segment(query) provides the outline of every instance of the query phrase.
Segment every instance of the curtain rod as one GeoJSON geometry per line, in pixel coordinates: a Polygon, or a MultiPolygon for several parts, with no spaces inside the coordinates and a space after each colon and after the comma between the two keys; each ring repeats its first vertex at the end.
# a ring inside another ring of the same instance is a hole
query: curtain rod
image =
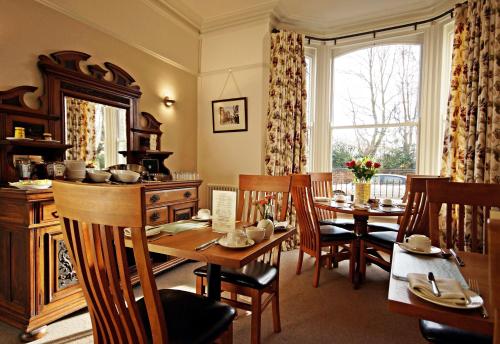
{"type": "MultiPolygon", "coordinates": [[[[324,42],[333,41],[335,45],[338,40],[351,38],[369,35],[371,34],[375,39],[377,33],[389,31],[396,30],[409,27],[413,27],[416,31],[419,24],[420,25],[435,21],[449,15],[453,18],[454,9],[451,9],[441,14],[431,18],[411,23],[394,26],[368,31],[352,34],[334,37],[328,38],[323,38],[311,36],[306,35],[305,37],[309,42],[312,40],[324,42]]],[[[280,29],[273,28],[272,33],[276,33],[280,32],[280,29]]],[[[468,3],[465,0],[462,5],[468,3]]]]}

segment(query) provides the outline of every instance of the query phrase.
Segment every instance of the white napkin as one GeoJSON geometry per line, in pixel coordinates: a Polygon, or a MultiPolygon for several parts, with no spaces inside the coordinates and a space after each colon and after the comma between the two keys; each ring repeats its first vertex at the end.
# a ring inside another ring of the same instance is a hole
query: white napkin
{"type": "MultiPolygon", "coordinates": [[[[128,228],[124,228],[125,237],[126,236],[131,237],[131,228],[127,227],[128,228]]],[[[145,226],[146,236],[148,232],[149,231],[153,228],[156,228],[156,226],[151,226],[147,225],[145,226]]]]}
{"type": "Polygon", "coordinates": [[[418,291],[430,299],[446,303],[462,305],[466,305],[468,301],[459,282],[453,279],[436,278],[436,283],[442,296],[438,297],[432,292],[432,285],[425,274],[411,273],[407,274],[410,287],[411,288],[418,291]]]}

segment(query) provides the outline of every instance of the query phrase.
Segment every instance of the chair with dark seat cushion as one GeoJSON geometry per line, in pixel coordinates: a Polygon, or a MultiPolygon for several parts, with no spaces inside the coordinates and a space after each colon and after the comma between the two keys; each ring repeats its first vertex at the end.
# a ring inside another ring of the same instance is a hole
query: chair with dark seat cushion
{"type": "MultiPolygon", "coordinates": [[[[278,270],[276,267],[260,261],[253,261],[239,269],[234,269],[222,267],[221,272],[221,280],[224,282],[230,282],[242,286],[258,289],[266,288],[278,275],[278,270]]],[[[206,278],[207,276],[207,266],[205,265],[194,270],[195,275],[206,278]]]]}
{"type": "MultiPolygon", "coordinates": [[[[318,172],[314,173],[308,173],[311,177],[312,192],[314,197],[325,197],[332,198],[333,194],[333,174],[330,172],[318,172]]],[[[348,219],[341,219],[337,218],[337,213],[333,211],[324,209],[318,209],[316,210],[320,225],[332,225],[346,229],[350,230],[354,230],[354,222],[352,218],[348,219]]]]}
{"type": "Polygon", "coordinates": [[[60,219],[65,244],[77,273],[78,279],[86,300],[92,324],[94,343],[151,343],[155,344],[172,343],[211,343],[218,338],[224,343],[232,343],[232,322],[235,316],[235,310],[228,305],[182,291],[157,289],[148,252],[148,244],[145,232],[146,217],[144,211],[144,200],[141,186],[99,186],[62,182],[53,182],[53,191],[55,202],[60,219]],[[131,283],[130,268],[127,261],[124,234],[126,226],[130,228],[131,236],[131,243],[139,279],[144,297],[136,302],[131,283]]]}
{"type": "Polygon", "coordinates": [[[331,262],[338,262],[345,259],[349,259],[350,263],[349,272],[351,279],[353,275],[354,261],[354,255],[352,252],[352,243],[355,238],[354,233],[335,226],[320,226],[314,205],[314,198],[312,192],[311,179],[311,175],[293,175],[291,188],[293,205],[296,211],[297,221],[300,229],[299,233],[300,239],[299,255],[296,274],[300,274],[302,266],[304,252],[316,258],[315,265],[315,270],[313,278],[313,287],[318,287],[320,274],[320,269],[325,259],[330,267],[331,262]],[[343,246],[346,250],[342,252],[335,252],[332,247],[338,247],[343,246]],[[323,254],[322,248],[330,248],[329,254],[323,254]]]}
{"type": "Polygon", "coordinates": [[[428,177],[412,176],[408,186],[407,205],[400,222],[398,232],[390,230],[382,231],[370,231],[362,237],[360,248],[360,271],[364,279],[367,263],[372,263],[389,272],[391,267],[392,254],[394,243],[404,241],[405,235],[417,234],[425,234],[428,230],[428,210],[429,208],[427,200],[426,183],[430,180],[449,181],[449,178],[441,177],[428,177]],[[388,261],[379,252],[385,252],[389,257],[388,261]]]}
{"type": "Polygon", "coordinates": [[[369,222],[368,225],[368,232],[389,231],[398,232],[400,227],[401,226],[397,223],[375,222],[369,222]]]}
{"type": "MultiPolygon", "coordinates": [[[[273,322],[273,329],[275,333],[281,332],[281,327],[279,307],[279,269],[281,249],[280,245],[259,258],[259,260],[251,262],[240,269],[233,269],[221,268],[221,290],[230,293],[231,298],[222,297],[222,300],[236,307],[252,312],[251,337],[251,344],[260,343],[261,321],[262,313],[268,305],[272,304],[273,322]],[[252,298],[249,305],[244,299],[239,300],[238,294],[252,298]]],[[[237,212],[237,219],[243,222],[252,224],[261,219],[260,213],[256,207],[256,203],[267,196],[273,196],[272,204],[274,219],[281,222],[286,220],[288,212],[289,194],[291,176],[273,176],[239,175],[239,194],[237,212]]],[[[205,294],[207,275],[207,266],[195,269],[197,293],[201,295],[205,294]]]]}
{"type": "MultiPolygon", "coordinates": [[[[202,296],[181,290],[165,289],[159,290],[160,300],[165,316],[167,326],[168,340],[168,344],[176,344],[187,343],[192,344],[211,343],[218,338],[220,333],[224,332],[228,322],[231,322],[235,315],[235,310],[231,307],[225,304],[218,302],[213,302],[202,296]]],[[[142,319],[145,326],[146,334],[151,340],[151,332],[149,325],[145,300],[142,298],[137,301],[137,306],[142,319]]]]}
{"type": "Polygon", "coordinates": [[[431,343],[442,344],[492,344],[493,342],[493,338],[483,334],[472,332],[426,320],[420,320],[419,324],[420,326],[420,330],[424,338],[431,343]]]}

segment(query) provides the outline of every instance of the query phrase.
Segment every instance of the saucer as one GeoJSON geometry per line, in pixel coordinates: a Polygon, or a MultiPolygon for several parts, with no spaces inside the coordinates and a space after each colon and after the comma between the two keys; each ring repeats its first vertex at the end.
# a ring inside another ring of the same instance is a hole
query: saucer
{"type": "Polygon", "coordinates": [[[409,246],[405,243],[398,243],[399,247],[403,249],[405,251],[416,254],[425,255],[434,255],[439,254],[441,253],[441,249],[437,247],[431,246],[430,251],[425,251],[417,250],[409,246]]]}
{"type": "Polygon", "coordinates": [[[191,219],[195,221],[204,222],[210,221],[212,218],[211,216],[207,218],[201,218],[197,216],[193,216],[191,219]]]}
{"type": "Polygon", "coordinates": [[[249,247],[255,244],[256,243],[252,240],[247,238],[245,243],[241,244],[233,243],[227,241],[227,237],[222,237],[218,242],[219,245],[227,248],[236,249],[240,249],[249,247]]]}

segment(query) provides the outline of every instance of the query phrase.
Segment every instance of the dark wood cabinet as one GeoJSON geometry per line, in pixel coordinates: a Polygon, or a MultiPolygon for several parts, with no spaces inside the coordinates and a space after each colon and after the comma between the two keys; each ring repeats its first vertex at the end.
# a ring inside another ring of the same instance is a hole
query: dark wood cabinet
{"type": "MultiPolygon", "coordinates": [[[[50,190],[26,191],[10,188],[0,188],[0,231],[0,320],[21,329],[26,333],[32,332],[62,317],[86,306],[83,294],[64,243],[56,208],[50,190]]],[[[171,181],[143,184],[145,197],[159,196],[159,200],[149,204],[145,210],[150,224],[156,225],[182,219],[191,218],[198,210],[198,188],[202,181],[171,181]]],[[[174,257],[151,254],[154,273],[159,273],[184,261],[174,257]]],[[[137,276],[132,274],[132,282],[138,282],[137,276]]],[[[129,258],[133,265],[133,255],[129,258]]]]}

